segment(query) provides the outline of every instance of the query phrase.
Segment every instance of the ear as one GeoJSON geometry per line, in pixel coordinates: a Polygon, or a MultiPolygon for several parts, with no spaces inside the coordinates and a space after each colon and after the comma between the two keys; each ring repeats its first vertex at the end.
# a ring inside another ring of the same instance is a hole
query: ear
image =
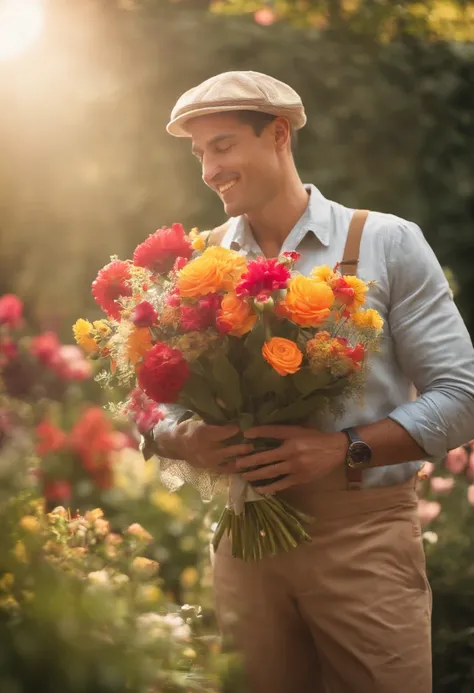
{"type": "Polygon", "coordinates": [[[274,133],[275,143],[277,151],[285,151],[291,144],[291,128],[288,119],[284,117],[277,117],[273,123],[274,129],[274,133]]]}

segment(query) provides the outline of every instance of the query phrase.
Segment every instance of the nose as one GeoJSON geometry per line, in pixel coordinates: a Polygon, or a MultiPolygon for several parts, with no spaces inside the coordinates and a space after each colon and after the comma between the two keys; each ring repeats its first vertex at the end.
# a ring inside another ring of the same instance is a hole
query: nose
{"type": "Polygon", "coordinates": [[[221,171],[221,167],[213,157],[207,154],[202,158],[202,178],[206,185],[212,188],[213,186],[212,184],[214,180],[221,171]]]}

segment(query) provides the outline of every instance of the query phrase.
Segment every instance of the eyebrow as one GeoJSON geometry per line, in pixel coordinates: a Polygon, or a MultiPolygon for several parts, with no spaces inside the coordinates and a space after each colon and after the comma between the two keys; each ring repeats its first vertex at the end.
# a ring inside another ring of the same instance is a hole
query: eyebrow
{"type": "MultiPolygon", "coordinates": [[[[235,138],[235,135],[232,133],[223,133],[216,136],[212,138],[207,142],[207,146],[212,146],[221,142],[227,139],[235,138]]],[[[198,156],[196,155],[202,154],[203,150],[193,145],[191,150],[193,155],[198,156]]]]}

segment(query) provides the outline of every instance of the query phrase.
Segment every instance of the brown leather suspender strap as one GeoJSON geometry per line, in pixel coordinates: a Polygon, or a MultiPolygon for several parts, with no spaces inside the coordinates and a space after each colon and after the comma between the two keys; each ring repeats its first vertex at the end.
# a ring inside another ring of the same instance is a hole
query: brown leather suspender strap
{"type": "MultiPolygon", "coordinates": [[[[361,240],[364,227],[369,212],[365,210],[356,210],[353,215],[350,223],[343,256],[339,269],[342,274],[356,275],[358,266],[361,240]]],[[[349,490],[360,490],[362,485],[362,480],[363,470],[350,468],[346,464],[346,474],[349,490]]]]}
{"type": "Polygon", "coordinates": [[[353,275],[357,274],[357,268],[359,260],[360,244],[365,223],[369,212],[365,210],[356,210],[354,213],[350,222],[347,238],[342,261],[339,268],[342,274],[349,274],[353,275]]]}

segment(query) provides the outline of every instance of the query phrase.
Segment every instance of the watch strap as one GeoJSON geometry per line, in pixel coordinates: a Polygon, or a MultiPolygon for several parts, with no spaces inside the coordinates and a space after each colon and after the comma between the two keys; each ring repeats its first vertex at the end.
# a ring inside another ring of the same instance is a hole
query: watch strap
{"type": "MultiPolygon", "coordinates": [[[[349,466],[346,461],[345,468],[346,470],[347,486],[349,490],[361,490],[362,486],[363,469],[359,468],[353,468],[349,466]]],[[[347,436],[349,440],[349,445],[355,442],[362,442],[360,438],[354,428],[348,428],[343,431],[347,436]]]]}

